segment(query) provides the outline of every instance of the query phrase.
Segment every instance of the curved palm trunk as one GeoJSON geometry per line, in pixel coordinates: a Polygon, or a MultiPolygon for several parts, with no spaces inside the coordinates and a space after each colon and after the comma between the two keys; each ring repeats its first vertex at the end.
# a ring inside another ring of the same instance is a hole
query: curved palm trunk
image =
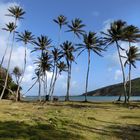
{"type": "MultiPolygon", "coordinates": [[[[6,77],[4,87],[1,94],[0,99],[1,100],[2,100],[5,90],[7,86],[7,85],[9,74],[10,65],[12,54],[14,47],[15,34],[15,30],[14,28],[13,34],[12,43],[9,57],[7,69],[6,77]]],[[[15,25],[16,27],[17,18],[15,21],[15,25]]]]}
{"type": "Polygon", "coordinates": [[[58,77],[57,76],[58,72],[58,68],[56,66],[56,71],[54,81],[52,87],[51,97],[51,101],[52,101],[54,92],[56,81],[58,77]]]}
{"type": "Polygon", "coordinates": [[[86,82],[85,95],[85,102],[87,102],[87,95],[88,83],[89,72],[90,66],[90,50],[88,50],[88,67],[87,71],[86,82]]]}
{"type": "Polygon", "coordinates": [[[54,63],[53,75],[52,75],[50,84],[49,91],[48,95],[49,93],[49,97],[50,97],[53,86],[53,81],[55,73],[55,63],[54,63]]]}
{"type": "Polygon", "coordinates": [[[72,62],[70,62],[70,64],[68,68],[68,73],[67,86],[67,91],[65,101],[69,101],[69,94],[70,88],[71,74],[71,70],[72,62]]]}
{"type": "Polygon", "coordinates": [[[16,101],[20,101],[20,90],[19,92],[20,88],[20,84],[22,83],[23,78],[25,74],[26,67],[27,59],[27,49],[26,44],[24,44],[25,46],[24,45],[25,50],[24,63],[23,73],[18,85],[18,88],[16,93],[17,97],[16,101]]]}
{"type": "Polygon", "coordinates": [[[30,91],[35,85],[38,81],[40,79],[37,79],[32,85],[26,92],[26,93],[22,95],[24,95],[30,91]]]}
{"type": "MultiPolygon", "coordinates": [[[[118,54],[119,55],[119,59],[121,66],[122,74],[123,78],[123,82],[124,94],[125,99],[124,102],[125,104],[127,101],[127,96],[126,87],[125,74],[123,65],[120,52],[119,47],[118,41],[117,43],[116,41],[118,54]]],[[[122,94],[121,92],[118,100],[119,102],[121,99],[122,94]]]]}
{"type": "Polygon", "coordinates": [[[127,99],[129,103],[129,101],[130,97],[132,93],[132,89],[131,76],[131,64],[129,64],[129,88],[128,99],[127,99]]]}
{"type": "Polygon", "coordinates": [[[40,77],[38,81],[39,85],[38,96],[40,103],[41,101],[41,84],[40,77]]]}
{"type": "Polygon", "coordinates": [[[8,42],[3,56],[1,62],[0,66],[1,68],[4,61],[6,53],[7,53],[9,40],[10,36],[10,35],[9,33],[8,39],[7,43],[8,42]]]}

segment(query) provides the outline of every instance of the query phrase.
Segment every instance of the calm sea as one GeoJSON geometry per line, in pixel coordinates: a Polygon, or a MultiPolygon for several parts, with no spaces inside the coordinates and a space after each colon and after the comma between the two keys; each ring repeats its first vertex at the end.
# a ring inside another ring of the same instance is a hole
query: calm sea
{"type": "MultiPolygon", "coordinates": [[[[118,96],[87,96],[87,100],[90,101],[100,101],[98,102],[103,101],[114,101],[118,99],[118,96]]],[[[84,101],[85,97],[86,96],[70,96],[70,100],[73,101],[84,101]]],[[[38,96],[28,96],[24,98],[24,100],[29,101],[34,101],[38,100],[38,96]]],[[[129,99],[132,101],[140,101],[140,96],[133,96],[129,99]]],[[[61,101],[65,101],[65,96],[58,96],[58,100],[61,101]]],[[[124,97],[121,98],[124,99],[124,97]]],[[[42,99],[44,98],[43,96],[42,99]]]]}

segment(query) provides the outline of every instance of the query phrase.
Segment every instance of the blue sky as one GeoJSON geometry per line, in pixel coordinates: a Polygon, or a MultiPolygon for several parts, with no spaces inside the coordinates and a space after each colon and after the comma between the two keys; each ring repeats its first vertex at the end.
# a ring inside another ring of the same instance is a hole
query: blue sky
{"type": "MultiPolygon", "coordinates": [[[[8,19],[3,21],[3,9],[14,3],[18,4],[22,6],[26,12],[26,15],[24,16],[24,20],[20,21],[18,30],[23,31],[26,29],[30,30],[35,36],[40,36],[41,34],[46,35],[53,40],[53,45],[57,44],[58,36],[58,26],[52,20],[61,14],[65,15],[68,19],[70,21],[75,18],[79,18],[82,19],[83,23],[86,24],[85,30],[88,32],[89,31],[99,32],[103,30],[104,32],[109,26],[110,22],[114,20],[121,19],[125,21],[129,24],[133,24],[136,26],[140,27],[140,20],[139,16],[140,10],[140,1],[138,0],[93,0],[32,0],[0,0],[0,11],[1,13],[0,18],[0,22],[2,22],[2,26],[8,19]]],[[[100,57],[95,54],[92,54],[91,61],[91,66],[89,80],[89,91],[108,85],[116,83],[121,82],[121,77],[120,66],[118,62],[116,50],[115,46],[110,46],[107,52],[103,53],[104,57],[100,57]]],[[[85,52],[76,60],[77,64],[73,64],[72,75],[72,86],[71,91],[72,95],[80,94],[84,92],[85,84],[85,79],[87,67],[87,52],[85,52]]],[[[36,54],[30,54],[30,50],[32,50],[33,46],[29,46],[28,51],[28,57],[29,57],[27,74],[28,74],[23,84],[23,92],[27,91],[26,90],[32,83],[31,77],[33,76],[33,65],[32,61],[35,61],[36,54]]],[[[55,92],[56,95],[65,95],[66,91],[66,74],[59,79],[55,92]]],[[[70,40],[73,41],[73,34],[64,32],[69,28],[65,27],[64,26],[62,34],[61,41],[62,42],[66,40],[70,40]]],[[[13,66],[15,62],[17,65],[21,59],[22,62],[22,58],[18,59],[20,53],[22,57],[21,51],[23,51],[22,43],[17,45],[21,45],[20,49],[15,48],[15,56],[18,55],[18,57],[13,58],[13,66]]],[[[133,78],[139,77],[140,73],[140,63],[137,63],[138,68],[135,70],[133,70],[133,78]]],[[[27,95],[37,95],[37,86],[27,95]]],[[[80,42],[83,40],[76,39],[75,44],[80,42]]],[[[3,31],[1,31],[1,38],[4,38],[3,31]]],[[[124,43],[122,44],[125,48],[128,45],[124,43]]]]}

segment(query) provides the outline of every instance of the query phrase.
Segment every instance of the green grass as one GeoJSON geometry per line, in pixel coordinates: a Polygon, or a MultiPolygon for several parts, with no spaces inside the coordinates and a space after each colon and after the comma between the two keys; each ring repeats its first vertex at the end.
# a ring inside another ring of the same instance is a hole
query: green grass
{"type": "Polygon", "coordinates": [[[129,106],[123,106],[122,104],[104,103],[88,103],[72,102],[44,103],[46,104],[38,103],[17,103],[10,101],[0,101],[0,140],[140,140],[140,103],[134,103],[129,106]]]}

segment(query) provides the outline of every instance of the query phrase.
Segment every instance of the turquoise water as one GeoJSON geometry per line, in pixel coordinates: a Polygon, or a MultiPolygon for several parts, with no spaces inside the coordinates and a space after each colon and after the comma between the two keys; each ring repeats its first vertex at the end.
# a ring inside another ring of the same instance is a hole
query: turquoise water
{"type": "MultiPolygon", "coordinates": [[[[118,96],[87,96],[87,100],[90,101],[114,101],[118,99],[118,96]]],[[[85,97],[86,96],[70,96],[70,100],[73,101],[84,101],[85,97]]],[[[29,101],[34,101],[38,100],[38,97],[36,96],[28,96],[24,98],[24,100],[29,101]]],[[[136,101],[139,100],[140,102],[140,96],[133,96],[129,99],[132,100],[136,101]]],[[[61,101],[65,101],[65,96],[58,96],[58,100],[61,101]]],[[[122,101],[124,98],[125,97],[122,97],[122,101]]],[[[44,98],[43,96],[42,99],[44,98]]]]}

